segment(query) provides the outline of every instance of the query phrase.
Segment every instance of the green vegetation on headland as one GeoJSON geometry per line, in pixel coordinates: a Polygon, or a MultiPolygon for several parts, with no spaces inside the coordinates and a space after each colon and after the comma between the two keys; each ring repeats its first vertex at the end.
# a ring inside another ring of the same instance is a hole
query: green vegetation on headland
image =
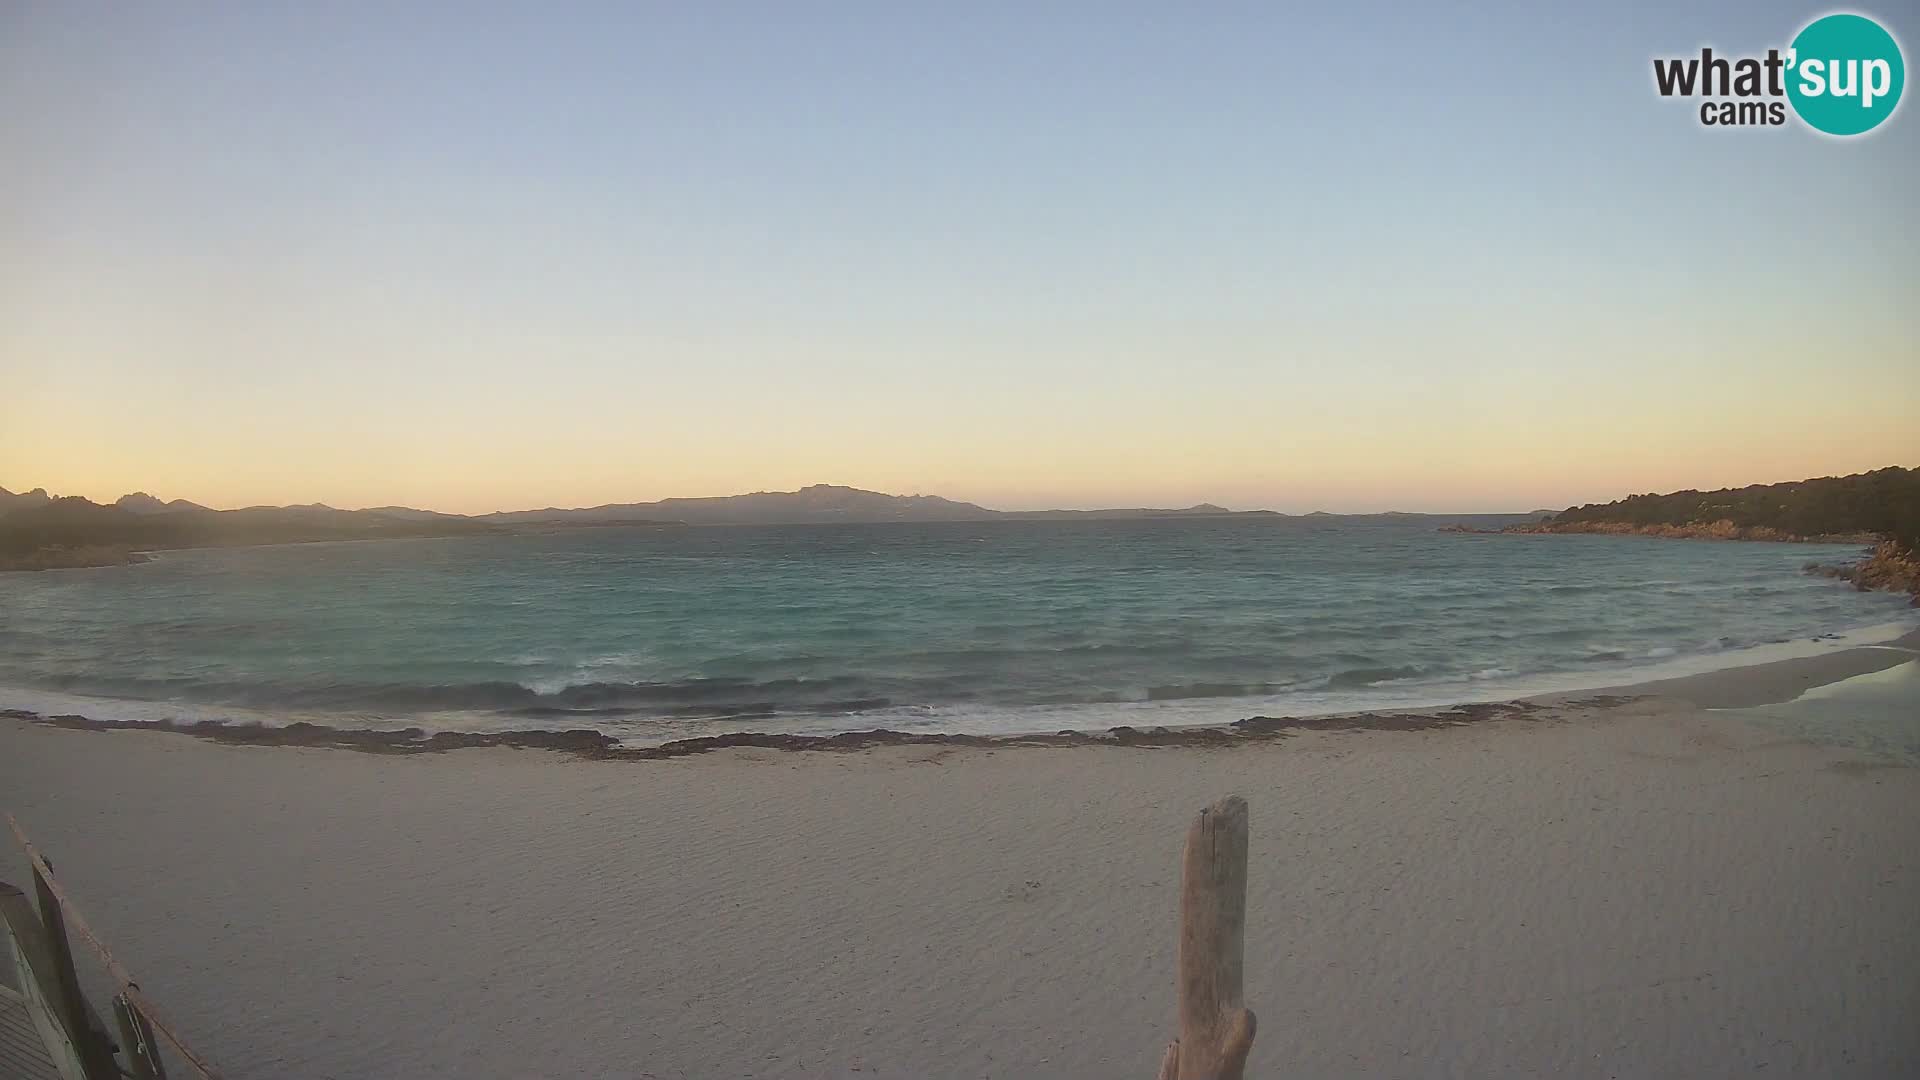
{"type": "Polygon", "coordinates": [[[1920,469],[1891,467],[1866,473],[1732,489],[1635,495],[1618,501],[1570,508],[1542,521],[1509,526],[1498,531],[1507,533],[1640,535],[1673,538],[1807,542],[1857,542],[1878,544],[1868,559],[1855,565],[1826,567],[1810,564],[1807,570],[1854,582],[1858,588],[1908,591],[1920,596],[1920,469]]]}
{"type": "Polygon", "coordinates": [[[1601,531],[1608,526],[1641,526],[1661,536],[1661,527],[1697,529],[1715,538],[1794,539],[1857,539],[1868,537],[1892,541],[1905,550],[1920,550],[1920,470],[1891,467],[1867,473],[1704,492],[1689,490],[1666,494],[1644,494],[1605,504],[1591,504],[1562,511],[1544,525],[1517,527],[1513,531],[1601,531]]]}

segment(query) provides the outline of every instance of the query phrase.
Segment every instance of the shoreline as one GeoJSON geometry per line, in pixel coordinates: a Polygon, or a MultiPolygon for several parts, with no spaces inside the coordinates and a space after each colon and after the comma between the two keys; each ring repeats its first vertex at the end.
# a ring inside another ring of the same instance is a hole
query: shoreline
{"type": "MultiPolygon", "coordinates": [[[[880,728],[821,735],[771,732],[738,732],[674,740],[651,746],[624,746],[618,738],[593,729],[526,729],[497,732],[429,732],[423,728],[375,729],[341,728],[301,721],[281,726],[231,724],[218,721],[100,720],[76,714],[43,715],[26,710],[0,709],[0,718],[46,727],[96,732],[141,731],[177,734],[226,745],[328,748],[379,754],[415,754],[488,747],[547,750],[596,759],[639,761],[668,760],[741,747],[797,752],[865,750],[885,746],[930,746],[984,749],[1031,747],[1221,747],[1268,741],[1306,732],[1375,730],[1418,731],[1455,727],[1487,720],[1526,716],[1549,706],[1518,700],[1461,704],[1428,710],[1355,712],[1316,716],[1250,717],[1222,725],[1136,727],[1124,725],[1098,730],[1064,729],[1050,733],[987,735],[951,732],[914,732],[880,728]]],[[[1597,695],[1554,703],[1578,707],[1609,707],[1633,700],[1626,696],[1597,695]]]]}
{"type": "Polygon", "coordinates": [[[1638,525],[1611,521],[1539,522],[1515,524],[1492,529],[1457,524],[1440,526],[1435,532],[1457,535],[1498,536],[1552,536],[1587,535],[1744,543],[1770,543],[1816,546],[1860,546],[1864,548],[1855,559],[1838,563],[1808,562],[1801,572],[1852,583],[1859,591],[1883,591],[1912,595],[1914,607],[1920,607],[1920,557],[1902,548],[1894,539],[1875,533],[1796,534],[1764,526],[1739,526],[1725,519],[1710,523],[1638,525]]]}
{"type": "Polygon", "coordinates": [[[303,721],[279,725],[164,719],[100,719],[76,713],[45,714],[28,709],[0,708],[0,718],[38,726],[97,732],[144,731],[178,734],[225,745],[326,748],[390,755],[428,754],[487,747],[544,750],[595,759],[638,761],[670,760],[738,748],[796,752],[861,751],[890,745],[977,749],[1105,746],[1138,748],[1231,747],[1279,740],[1312,731],[1423,731],[1458,727],[1498,719],[1520,719],[1556,709],[1611,709],[1646,698],[1670,698],[1704,709],[1736,709],[1788,701],[1811,688],[1886,669],[1920,657],[1920,630],[1913,630],[1886,642],[1603,687],[1553,690],[1502,700],[1280,716],[1253,715],[1223,724],[1117,726],[1008,734],[905,731],[881,727],[827,734],[746,731],[693,737],[634,747],[612,734],[589,728],[488,731],[432,731],[413,725],[395,728],[348,728],[303,721]]]}
{"type": "MultiPolygon", "coordinates": [[[[1277,738],[1149,752],[1114,742],[1061,748],[894,746],[849,753],[786,753],[746,747],[633,769],[619,759],[492,749],[460,754],[265,753],[194,739],[94,734],[0,721],[0,791],[114,951],[193,1042],[231,1075],[465,1077],[579,1075],[754,1076],[765,1078],[1054,1077],[1067,1080],[1150,1074],[1174,1021],[1180,838],[1197,807],[1236,793],[1251,807],[1245,955],[1246,1001],[1265,1023],[1248,1068],[1257,1076],[1415,1077],[1444,1062],[1471,1076],[1915,1075],[1919,896],[1920,768],[1662,692],[1602,708],[1554,704],[1359,733],[1346,721],[1306,721],[1277,738]]],[[[1774,697],[1879,660],[1837,653],[1806,663],[1719,677],[1774,697]]],[[[0,878],[25,880],[13,851],[0,849],[0,878]]]]}
{"type": "Polygon", "coordinates": [[[163,553],[246,550],[399,541],[439,541],[557,534],[580,530],[625,528],[674,529],[694,527],[683,521],[613,521],[554,524],[548,527],[502,526],[488,532],[462,531],[385,536],[379,535],[328,537],[251,542],[132,546],[124,545],[84,545],[76,547],[39,548],[11,559],[0,558],[0,573],[34,573],[52,570],[103,569],[157,562],[163,553]],[[45,558],[70,558],[76,560],[27,565],[30,561],[45,558]]]}
{"type": "Polygon", "coordinates": [[[1683,525],[1662,523],[1640,524],[1616,521],[1528,522],[1488,529],[1462,525],[1443,525],[1436,532],[1472,535],[1596,535],[1731,542],[1873,546],[1887,541],[1885,536],[1869,532],[1799,534],[1764,526],[1742,526],[1723,519],[1712,522],[1699,522],[1683,525]]]}

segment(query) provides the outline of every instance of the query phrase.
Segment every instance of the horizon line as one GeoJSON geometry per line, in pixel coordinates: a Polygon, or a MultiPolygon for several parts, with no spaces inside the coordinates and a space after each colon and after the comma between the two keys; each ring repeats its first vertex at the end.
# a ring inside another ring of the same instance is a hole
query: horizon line
{"type": "Polygon", "coordinates": [[[762,495],[794,495],[821,488],[869,494],[894,499],[933,499],[991,514],[1013,516],[1054,513],[1087,514],[1122,512],[1176,513],[1211,507],[1224,514],[1269,514],[1288,517],[1405,515],[1409,516],[1480,515],[1528,515],[1538,513],[1558,513],[1567,507],[1538,507],[1522,510],[1433,510],[1415,511],[1392,509],[1334,511],[1323,509],[1292,511],[1263,506],[1233,507],[1206,499],[1180,506],[1120,505],[1084,506],[1055,506],[1032,509],[1004,509],[975,502],[922,492],[903,494],[845,484],[820,482],[789,489],[764,489],[720,495],[680,496],[605,502],[575,506],[547,505],[466,513],[398,503],[341,506],[319,501],[251,504],[219,506],[183,497],[162,498],[143,488],[101,502],[87,495],[63,495],[44,485],[15,490],[0,484],[0,492],[15,498],[39,492],[51,499],[80,498],[98,506],[115,506],[120,500],[140,495],[165,504],[181,502],[219,513],[239,510],[316,508],[347,512],[401,510],[477,520],[495,515],[552,512],[577,512],[612,508],[656,505],[662,503],[734,499],[762,495]]]}
{"type": "Polygon", "coordinates": [[[1059,506],[1009,510],[928,493],[901,494],[847,484],[818,482],[789,489],[760,489],[723,495],[670,496],[621,502],[611,501],[569,507],[550,504],[542,506],[463,513],[392,502],[342,507],[325,502],[249,503],[239,506],[216,506],[180,497],[162,500],[142,487],[100,503],[85,495],[59,495],[43,485],[21,490],[0,486],[0,492],[14,498],[39,492],[51,499],[81,498],[96,506],[112,506],[131,496],[144,496],[162,503],[187,502],[197,507],[218,512],[253,509],[321,508],[345,512],[400,510],[467,519],[483,519],[491,516],[549,512],[577,512],[678,502],[717,501],[763,495],[790,495],[821,488],[899,499],[932,499],[997,515],[1015,516],[1054,513],[1087,514],[1132,512],[1173,514],[1210,506],[1226,514],[1262,513],[1288,517],[1405,515],[1412,516],[1484,515],[1491,516],[1528,516],[1616,502],[1642,494],[1669,494],[1686,491],[1728,491],[1869,474],[1890,469],[1920,469],[1920,465],[1889,464],[1853,472],[1824,474],[1714,488],[1674,488],[1664,492],[1628,492],[1603,501],[1570,502],[1566,507],[1539,505],[1529,509],[1472,510],[1466,509],[1428,510],[1375,509],[1338,511],[1322,509],[1291,511],[1265,506],[1234,508],[1206,499],[1180,506],[1117,505],[1095,506],[1059,506]]]}

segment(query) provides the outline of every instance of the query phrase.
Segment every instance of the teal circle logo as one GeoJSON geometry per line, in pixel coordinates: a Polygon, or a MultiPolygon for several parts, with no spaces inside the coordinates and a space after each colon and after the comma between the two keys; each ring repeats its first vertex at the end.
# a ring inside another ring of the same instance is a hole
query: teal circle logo
{"type": "Polygon", "coordinates": [[[1789,49],[1787,97],[1798,116],[1812,128],[1833,136],[1854,136],[1870,131],[1889,117],[1898,105],[1904,86],[1904,62],[1900,48],[1890,33],[1873,20],[1856,14],[1844,13],[1824,16],[1807,25],[1793,40],[1789,49]]]}

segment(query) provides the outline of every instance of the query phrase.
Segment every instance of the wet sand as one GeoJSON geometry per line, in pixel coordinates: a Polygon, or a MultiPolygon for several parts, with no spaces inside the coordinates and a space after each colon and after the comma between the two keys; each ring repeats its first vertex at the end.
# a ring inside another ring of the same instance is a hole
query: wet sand
{"type": "MultiPolygon", "coordinates": [[[[1681,677],[1582,692],[1572,698],[1600,694],[1654,695],[1679,700],[1710,709],[1743,708],[1786,701],[1811,688],[1886,669],[1920,656],[1920,630],[1885,643],[1750,666],[1728,668],[1681,677]]],[[[1532,700],[1547,702],[1563,699],[1548,694],[1532,700]]]]}
{"type": "MultiPolygon", "coordinates": [[[[1246,997],[1261,1019],[1250,1076],[1909,1076],[1920,1072],[1920,772],[1850,748],[1814,745],[1736,712],[1911,660],[1912,636],[1892,650],[1860,650],[1517,708],[1291,723],[1279,734],[1177,746],[1110,740],[1074,745],[886,745],[826,754],[743,746],[656,761],[496,747],[398,755],[224,743],[155,731],[86,731],[0,717],[0,806],[17,813],[122,960],[233,1077],[617,1076],[1150,1077],[1171,1030],[1177,845],[1192,811],[1228,791],[1248,797],[1253,817],[1246,997]]],[[[22,881],[21,862],[8,850],[0,877],[22,881]]]]}

